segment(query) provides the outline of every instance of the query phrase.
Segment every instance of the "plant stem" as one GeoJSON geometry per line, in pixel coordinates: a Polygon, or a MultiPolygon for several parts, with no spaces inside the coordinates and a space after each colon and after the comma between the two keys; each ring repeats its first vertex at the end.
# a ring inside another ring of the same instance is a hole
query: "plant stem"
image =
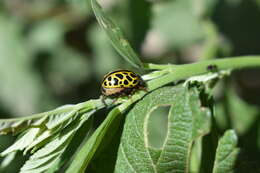
{"type": "Polygon", "coordinates": [[[216,66],[217,70],[221,71],[222,70],[234,70],[243,68],[256,67],[260,67],[260,56],[244,56],[246,57],[234,58],[229,58],[213,60],[197,62],[197,63],[188,64],[169,67],[169,65],[165,65],[166,68],[163,70],[167,70],[170,72],[169,73],[163,76],[148,82],[148,86],[149,90],[153,90],[174,81],[185,79],[190,77],[199,75],[204,74],[209,72],[208,65],[212,65],[216,66]]]}
{"type": "Polygon", "coordinates": [[[196,64],[200,66],[203,65],[213,65],[224,66],[221,64],[225,63],[224,64],[227,62],[232,64],[228,65],[229,68],[236,68],[239,63],[241,68],[246,67],[244,68],[248,67],[242,64],[244,63],[250,65],[249,67],[252,67],[254,63],[256,63],[255,66],[259,66],[260,56],[260,55],[253,55],[251,56],[247,56],[233,57],[229,57],[221,59],[219,59],[207,60],[189,64],[183,64],[179,65],[171,64],[158,64],[148,63],[144,63],[144,68],[152,70],[161,70],[169,68],[174,68],[182,66],[182,67],[185,66],[195,65],[196,64]]]}

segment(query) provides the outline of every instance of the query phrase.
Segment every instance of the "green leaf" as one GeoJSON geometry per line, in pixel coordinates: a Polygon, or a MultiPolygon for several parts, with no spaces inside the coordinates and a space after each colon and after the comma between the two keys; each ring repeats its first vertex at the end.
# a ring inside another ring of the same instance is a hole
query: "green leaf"
{"type": "Polygon", "coordinates": [[[0,156],[4,156],[12,152],[14,152],[20,150],[20,151],[25,149],[26,147],[32,143],[40,131],[40,128],[31,128],[31,129],[24,133],[22,137],[21,137],[12,145],[0,154],[0,156]]]}
{"type": "Polygon", "coordinates": [[[97,19],[101,27],[104,29],[108,36],[111,41],[111,42],[114,47],[125,60],[126,60],[133,66],[137,68],[141,68],[143,66],[142,63],[137,55],[130,45],[128,41],[124,38],[123,34],[119,27],[114,23],[111,21],[107,14],[103,11],[101,7],[97,2],[96,0],[91,0],[92,8],[97,19]]]}
{"type": "Polygon", "coordinates": [[[91,100],[81,103],[74,105],[66,105],[62,106],[50,111],[32,115],[23,117],[22,118],[4,119],[0,119],[0,134],[6,134],[11,133],[16,134],[28,128],[33,127],[42,127],[40,128],[46,127],[50,129],[59,127],[59,126],[68,121],[78,113],[83,110],[81,113],[87,112],[94,109],[99,109],[104,107],[104,105],[99,98],[95,100],[91,100]]]}
{"type": "Polygon", "coordinates": [[[40,173],[48,170],[53,167],[57,166],[57,164],[62,160],[60,160],[62,155],[68,146],[72,142],[71,140],[77,131],[88,119],[93,112],[89,112],[91,113],[87,113],[87,116],[83,118],[85,119],[80,120],[79,118],[76,120],[71,124],[65,128],[58,134],[56,135],[55,139],[51,141],[42,148],[33,154],[26,163],[22,167],[20,172],[23,173],[28,173],[32,172],[33,173],[40,173]]]}
{"type": "MultiPolygon", "coordinates": [[[[100,146],[95,155],[95,156],[90,163],[90,164],[85,171],[85,172],[102,173],[106,172],[107,173],[112,173],[114,169],[117,157],[117,153],[120,142],[120,138],[122,133],[123,127],[123,123],[121,123],[122,118],[121,120],[119,117],[118,122],[117,122],[112,123],[114,124],[110,129],[104,138],[105,140],[104,139],[100,145],[100,146]],[[119,126],[118,131],[117,129],[115,134],[114,132],[116,126],[116,130],[118,125],[119,126]],[[104,165],[104,160],[106,161],[105,166],[104,165]]],[[[124,118],[123,116],[120,117],[124,118]]]]}
{"type": "Polygon", "coordinates": [[[136,172],[148,173],[155,172],[189,172],[189,162],[192,142],[197,138],[209,132],[211,114],[209,109],[201,105],[198,91],[194,88],[190,89],[190,90],[182,86],[177,86],[175,87],[167,87],[161,88],[144,97],[141,101],[137,103],[135,107],[128,113],[123,134],[121,140],[115,172],[123,172],[127,173],[136,172]],[[168,123],[167,136],[162,147],[156,150],[151,148],[148,138],[147,124],[149,123],[149,117],[152,111],[161,106],[165,106],[166,105],[171,106],[168,116],[168,123]]]}
{"type": "Polygon", "coordinates": [[[68,126],[75,123],[79,118],[87,120],[96,110],[93,108],[101,108],[104,106],[99,99],[97,100],[92,100],[74,105],[66,105],[58,108],[52,111],[47,112],[34,115],[23,118],[5,120],[1,120],[3,125],[2,128],[6,133],[6,129],[10,130],[8,131],[18,130],[14,128],[20,127],[20,124],[26,124],[21,128],[25,129],[28,128],[28,130],[23,132],[22,136],[16,140],[16,142],[0,154],[0,156],[4,156],[12,152],[20,150],[20,151],[24,150],[24,154],[30,150],[33,152],[38,149],[49,143],[51,140],[55,140],[68,126]]]}
{"type": "MultiPolygon", "coordinates": [[[[55,135],[59,133],[65,128],[75,121],[76,119],[80,117],[79,114],[74,114],[76,115],[72,117],[68,120],[62,123],[58,124],[58,127],[54,129],[44,129],[42,133],[35,138],[35,140],[27,146],[24,152],[25,153],[30,150],[33,149],[32,152],[33,152],[44,145],[52,139],[55,135]]],[[[91,112],[86,113],[87,117],[84,117],[86,118],[90,118],[87,116],[90,116],[91,115],[93,111],[91,112]]],[[[62,113],[61,115],[63,115],[62,113]]]]}
{"type": "Polygon", "coordinates": [[[122,112],[120,112],[117,107],[111,111],[107,117],[102,123],[95,131],[92,135],[89,140],[84,143],[73,160],[70,166],[66,171],[66,173],[79,173],[84,172],[87,167],[99,148],[101,143],[104,141],[102,140],[108,140],[108,139],[103,137],[108,133],[113,134],[117,131],[118,126],[118,122],[123,117],[118,115],[122,112]]]}
{"type": "Polygon", "coordinates": [[[39,115],[39,114],[35,115],[34,115],[28,118],[29,117],[24,118],[8,119],[0,119],[0,134],[6,134],[11,133],[15,134],[20,132],[28,128],[29,126],[34,125],[38,125],[42,124],[45,120],[45,115],[43,114],[39,115]]]}
{"type": "Polygon", "coordinates": [[[51,127],[55,126],[59,123],[57,122],[64,122],[59,120],[59,119],[61,115],[68,114],[68,112],[73,111],[78,108],[77,105],[66,105],[55,109],[55,110],[50,111],[32,115],[20,118],[6,119],[0,119],[0,134],[4,134],[13,133],[15,134],[20,132],[30,127],[34,126],[45,126],[45,122],[46,123],[51,127]]]}
{"type": "MultiPolygon", "coordinates": [[[[75,121],[73,120],[75,120],[80,117],[79,114],[76,114],[76,115],[72,117],[68,120],[60,124],[59,125],[57,128],[53,129],[45,129],[41,130],[44,131],[36,137],[34,141],[27,146],[24,152],[25,153],[30,150],[33,149],[32,152],[33,152],[44,145],[49,141],[51,140],[51,138],[55,137],[56,134],[59,133],[65,128],[69,125],[75,121]]],[[[86,114],[89,115],[90,115],[90,113],[86,114]]]]}
{"type": "Polygon", "coordinates": [[[233,130],[228,130],[230,131],[225,132],[224,136],[220,139],[218,144],[215,161],[213,171],[213,173],[233,173],[235,168],[235,164],[239,153],[239,149],[237,148],[236,147],[238,138],[233,130]]]}
{"type": "Polygon", "coordinates": [[[84,123],[77,131],[73,138],[72,138],[70,143],[67,147],[62,154],[48,170],[46,173],[52,173],[56,172],[67,162],[74,159],[74,155],[76,155],[77,151],[82,143],[84,141],[88,140],[88,139],[92,133],[93,132],[89,129],[92,127],[93,119],[92,117],[91,119],[85,122],[84,123]],[[72,153],[74,153],[73,156],[72,158],[72,153]]]}
{"type": "Polygon", "coordinates": [[[78,116],[74,115],[77,111],[76,107],[66,106],[62,106],[64,107],[57,108],[56,110],[47,112],[45,113],[33,115],[28,117],[15,119],[5,120],[1,120],[3,125],[4,126],[0,126],[4,132],[7,132],[8,130],[21,132],[20,131],[27,128],[29,128],[21,137],[16,140],[16,142],[4,151],[2,152],[0,156],[4,156],[12,152],[20,150],[21,151],[25,149],[25,153],[30,149],[37,146],[38,149],[40,144],[44,141],[58,132],[59,132],[70,123],[78,116]],[[49,125],[50,128],[59,127],[52,131],[45,127],[49,125]],[[66,110],[68,109],[73,109],[70,111],[66,110]],[[67,118],[72,117],[71,120],[67,118]],[[31,118],[33,119],[28,119],[31,118]]]}
{"type": "Polygon", "coordinates": [[[49,117],[49,119],[47,123],[46,124],[46,125],[48,129],[52,129],[63,123],[70,118],[77,115],[78,110],[74,109],[75,110],[72,110],[68,112],[64,112],[55,114],[49,117]]]}

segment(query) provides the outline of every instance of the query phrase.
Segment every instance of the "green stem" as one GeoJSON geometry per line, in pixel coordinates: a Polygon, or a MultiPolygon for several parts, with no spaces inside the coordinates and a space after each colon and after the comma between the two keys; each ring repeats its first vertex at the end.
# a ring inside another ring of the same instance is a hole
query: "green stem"
{"type": "Polygon", "coordinates": [[[234,57],[229,57],[221,59],[217,59],[209,60],[202,61],[190,64],[183,64],[179,65],[171,64],[158,64],[148,63],[144,63],[144,68],[152,70],[161,70],[169,68],[173,68],[180,67],[188,66],[196,64],[200,66],[203,65],[207,64],[208,65],[213,64],[222,66],[222,62],[225,63],[227,63],[225,62],[232,63],[227,66],[230,68],[235,68],[238,66],[235,64],[240,64],[240,67],[243,68],[243,67],[247,68],[247,66],[246,64],[250,65],[248,67],[252,67],[255,62],[256,62],[255,66],[259,66],[259,63],[260,55],[254,55],[250,56],[246,56],[234,57]],[[241,61],[241,63],[240,63],[236,61],[241,61]],[[245,63],[244,65],[242,64],[245,63]]]}
{"type": "Polygon", "coordinates": [[[167,64],[159,64],[147,63],[143,63],[143,67],[148,70],[153,70],[157,69],[158,70],[162,70],[166,68],[178,66],[179,65],[167,64]]]}
{"type": "Polygon", "coordinates": [[[260,56],[244,56],[246,57],[234,58],[229,58],[213,60],[199,62],[190,64],[180,65],[177,66],[175,65],[169,68],[167,64],[165,70],[169,69],[169,73],[163,76],[148,82],[148,86],[149,90],[153,90],[174,81],[185,79],[190,77],[204,74],[209,72],[208,66],[211,65],[215,65],[217,68],[217,70],[232,70],[244,68],[255,67],[260,67],[260,56]]]}

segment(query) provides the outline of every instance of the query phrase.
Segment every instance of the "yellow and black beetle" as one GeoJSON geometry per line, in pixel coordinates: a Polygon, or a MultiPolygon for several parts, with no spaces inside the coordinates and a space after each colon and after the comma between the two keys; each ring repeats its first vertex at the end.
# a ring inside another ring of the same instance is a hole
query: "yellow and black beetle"
{"type": "Polygon", "coordinates": [[[146,84],[142,79],[140,76],[133,72],[128,70],[119,70],[108,73],[104,76],[101,87],[102,94],[106,97],[117,98],[117,97],[126,96],[133,94],[136,90],[146,90],[146,84]]]}

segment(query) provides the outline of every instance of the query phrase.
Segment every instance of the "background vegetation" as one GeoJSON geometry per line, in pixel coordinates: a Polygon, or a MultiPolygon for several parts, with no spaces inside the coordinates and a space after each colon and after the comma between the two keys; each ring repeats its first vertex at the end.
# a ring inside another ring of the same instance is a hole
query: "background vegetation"
{"type": "MultiPolygon", "coordinates": [[[[112,46],[106,34],[99,26],[91,9],[90,3],[81,0],[61,1],[47,0],[43,1],[13,0],[14,1],[2,0],[0,4],[0,105],[0,118],[10,118],[32,114],[52,109],[65,104],[73,104],[100,97],[100,81],[104,74],[112,70],[124,68],[133,69],[128,62],[121,58],[112,46]]],[[[238,56],[253,54],[260,54],[260,41],[259,37],[260,25],[260,0],[135,0],[104,0],[99,2],[107,13],[120,27],[143,62],[182,64],[225,57],[238,56]]],[[[217,132],[222,136],[227,129],[234,129],[238,137],[238,145],[242,150],[241,159],[243,164],[238,168],[239,172],[259,172],[260,136],[260,127],[259,104],[260,89],[259,68],[234,72],[232,76],[219,82],[214,91],[217,132]]],[[[158,118],[151,122],[151,129],[154,135],[151,143],[155,146],[161,146],[163,131],[162,127],[166,125],[165,118],[158,118]]],[[[14,162],[8,166],[2,165],[7,172],[17,172],[26,158],[20,153],[14,162]]],[[[0,151],[2,151],[14,142],[15,138],[11,136],[0,136],[0,151]]],[[[96,115],[94,122],[97,126],[106,117],[102,116],[109,111],[104,109],[103,112],[99,112],[100,116],[96,115]]],[[[212,169],[204,165],[205,170],[212,169]]],[[[158,114],[166,110],[162,108],[158,114]]],[[[196,165],[193,165],[192,169],[196,170],[196,165]]],[[[96,170],[95,166],[88,169],[96,170]]]]}

